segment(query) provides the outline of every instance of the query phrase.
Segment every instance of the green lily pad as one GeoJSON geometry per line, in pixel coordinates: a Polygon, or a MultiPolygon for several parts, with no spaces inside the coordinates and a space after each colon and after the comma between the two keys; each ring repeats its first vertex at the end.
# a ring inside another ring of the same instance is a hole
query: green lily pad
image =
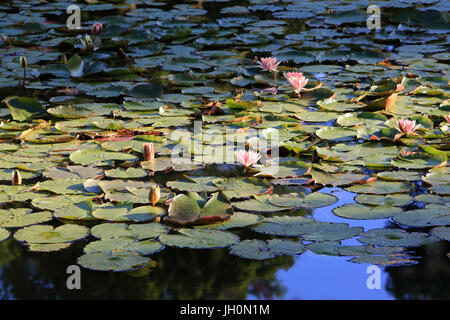
{"type": "Polygon", "coordinates": [[[391,246],[411,247],[420,246],[432,243],[437,241],[437,239],[428,235],[427,233],[413,232],[408,232],[402,229],[373,229],[360,234],[358,240],[363,243],[376,246],[391,246]]]}
{"type": "Polygon", "coordinates": [[[43,244],[48,243],[58,243],[71,242],[85,238],[89,233],[89,229],[83,226],[67,224],[54,228],[49,225],[33,225],[19,230],[14,234],[14,238],[19,241],[23,242],[32,243],[39,243],[43,244]]]}
{"type": "Polygon", "coordinates": [[[146,265],[150,260],[149,258],[140,256],[140,255],[133,251],[130,252],[126,251],[114,251],[109,253],[101,252],[97,252],[85,254],[81,256],[77,259],[78,264],[79,264],[85,268],[94,270],[103,271],[130,271],[146,265]]]}
{"type": "Polygon", "coordinates": [[[93,236],[103,240],[115,238],[123,238],[121,237],[137,240],[142,240],[147,239],[156,238],[168,232],[169,228],[159,223],[155,223],[139,224],[128,225],[124,223],[104,223],[92,227],[91,232],[93,236]]]}
{"type": "Polygon", "coordinates": [[[287,161],[282,163],[278,166],[274,165],[267,167],[259,168],[256,170],[260,171],[254,175],[255,177],[268,178],[286,178],[299,177],[306,173],[309,168],[308,164],[302,161],[287,161]]]}
{"type": "Polygon", "coordinates": [[[56,117],[66,119],[73,119],[86,118],[90,116],[94,115],[93,111],[91,110],[76,106],[64,105],[63,105],[56,107],[47,109],[47,112],[51,114],[56,117]]]}
{"type": "Polygon", "coordinates": [[[267,182],[261,179],[253,178],[229,178],[227,179],[217,179],[213,181],[213,184],[221,190],[229,198],[236,198],[247,197],[265,192],[270,186],[267,182]]]}
{"type": "Polygon", "coordinates": [[[105,172],[105,176],[110,178],[127,179],[138,179],[146,177],[148,174],[148,172],[142,169],[138,168],[129,168],[125,170],[121,168],[115,168],[117,169],[106,170],[105,172]]]}
{"type": "Polygon", "coordinates": [[[12,208],[10,209],[6,209],[0,210],[0,227],[10,228],[14,228],[27,226],[44,222],[50,221],[53,217],[52,213],[48,211],[30,212],[31,210],[27,208],[12,208]]]}
{"type": "Polygon", "coordinates": [[[136,252],[141,255],[150,255],[161,251],[165,246],[158,241],[152,240],[134,241],[129,239],[121,238],[110,238],[112,239],[100,240],[91,242],[84,247],[84,253],[88,254],[98,252],[111,253],[115,251],[123,251],[136,252]]]}
{"type": "Polygon", "coordinates": [[[4,228],[1,228],[0,226],[0,241],[6,240],[10,235],[10,232],[4,228]]]}
{"type": "Polygon", "coordinates": [[[169,181],[166,183],[167,187],[173,188],[181,191],[202,192],[213,192],[219,189],[212,183],[217,177],[194,177],[184,176],[183,179],[173,181],[169,181]]]}
{"type": "Polygon", "coordinates": [[[377,172],[377,177],[384,180],[391,181],[415,181],[420,179],[420,174],[416,172],[404,171],[386,171],[378,173],[377,172]]]}
{"type": "Polygon", "coordinates": [[[261,225],[251,228],[253,231],[265,234],[284,236],[302,236],[305,240],[312,241],[321,241],[340,240],[354,237],[363,231],[363,228],[359,227],[350,227],[346,224],[342,223],[331,223],[315,221],[316,220],[300,217],[281,216],[283,217],[278,217],[266,218],[261,225]]]}
{"type": "Polygon", "coordinates": [[[81,150],[74,151],[70,156],[70,160],[74,162],[82,165],[86,165],[104,162],[105,161],[109,161],[116,160],[132,162],[138,160],[138,157],[134,155],[118,152],[112,152],[104,151],[97,149],[85,149],[81,150]]]}
{"type": "Polygon", "coordinates": [[[23,97],[12,96],[4,99],[2,102],[6,104],[10,111],[12,118],[17,121],[25,121],[32,118],[45,114],[46,111],[42,104],[35,98],[23,97]]]}
{"type": "Polygon", "coordinates": [[[255,214],[251,214],[243,212],[235,212],[229,219],[225,221],[212,224],[197,226],[194,228],[204,228],[222,230],[226,230],[234,228],[241,228],[250,226],[255,225],[263,221],[263,218],[255,214]]]}
{"type": "Polygon", "coordinates": [[[200,229],[181,229],[177,230],[179,234],[167,234],[160,236],[159,240],[164,244],[169,246],[191,248],[196,249],[200,249],[223,248],[239,242],[239,237],[230,232],[218,230],[200,229]]]}
{"type": "Polygon", "coordinates": [[[442,205],[438,205],[434,207],[425,207],[424,209],[420,209],[407,211],[401,214],[394,215],[393,220],[401,224],[409,226],[418,227],[439,226],[446,225],[450,225],[450,208],[446,206],[442,205]]]}
{"type": "Polygon", "coordinates": [[[70,242],[67,243],[28,243],[28,247],[29,251],[36,252],[53,252],[68,248],[73,244],[70,242]]]}
{"type": "Polygon", "coordinates": [[[355,130],[345,128],[331,127],[320,128],[316,133],[319,138],[327,140],[332,140],[337,142],[350,141],[355,139],[357,131],[355,130]]]}
{"type": "Polygon", "coordinates": [[[39,182],[37,186],[38,190],[49,191],[56,194],[66,194],[81,195],[86,193],[84,186],[84,179],[59,179],[57,180],[48,180],[41,182],[39,182]]]}
{"type": "Polygon", "coordinates": [[[323,255],[329,255],[334,256],[338,255],[339,248],[341,247],[341,242],[336,240],[331,240],[329,241],[314,242],[305,246],[305,248],[316,254],[323,255]]]}
{"type": "Polygon", "coordinates": [[[350,192],[358,193],[371,194],[387,194],[407,192],[411,189],[411,186],[405,183],[399,182],[393,182],[375,181],[370,183],[355,185],[344,189],[350,192]]]}
{"type": "Polygon", "coordinates": [[[364,205],[357,203],[350,203],[333,209],[333,213],[336,215],[344,218],[360,220],[381,219],[388,218],[397,214],[402,213],[402,209],[392,206],[388,205],[372,206],[364,205]]]}
{"type": "Polygon", "coordinates": [[[399,168],[410,169],[423,169],[446,165],[447,161],[447,156],[443,154],[416,153],[406,156],[398,156],[391,160],[392,165],[399,168]]]}
{"type": "Polygon", "coordinates": [[[330,205],[336,202],[337,198],[331,195],[318,192],[314,192],[303,197],[293,196],[274,196],[269,198],[269,202],[277,206],[295,208],[307,208],[309,209],[323,207],[330,205]]]}
{"type": "Polygon", "coordinates": [[[356,196],[354,200],[359,203],[364,204],[376,206],[385,206],[383,205],[392,206],[402,206],[410,203],[414,200],[410,195],[406,194],[379,195],[369,194],[361,194],[356,196]]]}
{"type": "Polygon", "coordinates": [[[432,234],[439,238],[440,239],[448,241],[450,241],[450,227],[436,227],[431,230],[432,234]]]}
{"type": "Polygon", "coordinates": [[[339,255],[348,256],[356,256],[349,260],[356,263],[367,263],[384,266],[399,266],[418,263],[409,256],[403,252],[405,248],[399,247],[375,247],[367,245],[362,246],[342,246],[338,251],[339,255]]]}
{"type": "Polygon", "coordinates": [[[347,185],[351,184],[355,182],[363,180],[369,177],[365,174],[349,173],[343,173],[333,174],[321,170],[313,169],[311,171],[311,175],[314,180],[316,184],[336,186],[347,185]]]}
{"type": "Polygon", "coordinates": [[[170,202],[167,221],[178,224],[208,223],[226,220],[233,214],[233,209],[228,199],[222,191],[216,193],[208,200],[198,194],[193,192],[188,192],[185,196],[184,194],[178,195],[170,202]]]}

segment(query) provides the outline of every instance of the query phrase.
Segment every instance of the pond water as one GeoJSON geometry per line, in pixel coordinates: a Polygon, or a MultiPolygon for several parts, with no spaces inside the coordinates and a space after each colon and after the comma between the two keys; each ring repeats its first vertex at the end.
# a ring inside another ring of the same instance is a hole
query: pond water
{"type": "Polygon", "coordinates": [[[81,1],[44,3],[31,1],[5,1],[0,6],[0,144],[0,299],[450,299],[450,171],[447,160],[450,153],[449,27],[448,0],[350,1],[251,0],[247,1],[99,1],[93,5],[81,1]],[[80,289],[68,290],[69,266],[80,268],[80,289]],[[239,158],[238,149],[259,151],[256,161],[239,158]],[[182,154],[200,161],[174,162],[182,154]],[[271,65],[264,57],[276,57],[280,65],[271,65]]]}
{"type": "MultiPolygon", "coordinates": [[[[64,251],[53,253],[30,253],[14,239],[0,242],[0,299],[250,299],[333,299],[371,299],[448,299],[450,275],[447,258],[444,253],[450,249],[449,244],[442,242],[426,248],[422,247],[414,248],[414,255],[423,257],[417,265],[398,267],[381,267],[380,280],[380,289],[371,289],[367,288],[367,279],[373,273],[367,273],[368,264],[349,263],[348,258],[320,255],[308,251],[299,256],[281,256],[265,261],[251,261],[238,258],[229,254],[226,249],[204,250],[192,250],[167,248],[151,258],[159,263],[133,272],[102,272],[83,269],[81,273],[81,290],[67,290],[67,268],[82,252],[83,244],[79,243],[64,251]],[[190,271],[186,272],[187,264],[190,271]]],[[[331,212],[333,205],[315,211],[314,217],[322,221],[337,220],[331,212]]],[[[366,230],[387,226],[389,221],[371,220],[361,224],[366,230]]],[[[347,201],[351,200],[351,195],[347,195],[347,201]]],[[[351,239],[346,242],[357,242],[351,239]]]]}

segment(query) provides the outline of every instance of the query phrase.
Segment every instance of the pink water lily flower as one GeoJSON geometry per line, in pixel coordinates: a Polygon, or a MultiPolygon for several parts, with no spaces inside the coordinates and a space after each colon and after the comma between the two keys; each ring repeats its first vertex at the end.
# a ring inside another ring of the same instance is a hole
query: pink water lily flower
{"type": "Polygon", "coordinates": [[[285,77],[292,86],[297,94],[300,94],[300,92],[303,88],[308,82],[308,79],[305,78],[301,72],[290,72],[284,75],[285,77]]]}
{"type": "Polygon", "coordinates": [[[444,116],[444,117],[447,122],[450,123],[450,114],[446,116],[444,116]]]}
{"type": "Polygon", "coordinates": [[[421,126],[420,124],[416,125],[416,123],[414,120],[410,120],[406,119],[404,120],[398,120],[396,124],[396,129],[400,132],[407,135],[407,134],[411,134],[415,131],[421,126]]]}
{"type": "Polygon", "coordinates": [[[281,62],[282,61],[276,62],[277,58],[275,57],[269,57],[267,58],[263,58],[259,59],[262,61],[256,61],[256,62],[259,66],[261,68],[264,70],[272,72],[278,72],[277,67],[281,62]]]}
{"type": "Polygon", "coordinates": [[[91,31],[93,35],[99,35],[101,33],[103,26],[101,23],[94,23],[92,27],[92,30],[91,31]]]}
{"type": "Polygon", "coordinates": [[[397,120],[396,124],[396,128],[400,133],[395,136],[393,140],[396,140],[402,136],[402,135],[415,134],[414,131],[415,131],[421,126],[420,124],[416,125],[416,122],[413,120],[406,119],[402,120],[397,120]]]}
{"type": "Polygon", "coordinates": [[[249,168],[253,166],[254,164],[258,162],[261,156],[260,153],[251,150],[247,151],[243,149],[236,151],[235,154],[236,158],[240,165],[244,166],[245,168],[245,173],[248,172],[249,168]]]}

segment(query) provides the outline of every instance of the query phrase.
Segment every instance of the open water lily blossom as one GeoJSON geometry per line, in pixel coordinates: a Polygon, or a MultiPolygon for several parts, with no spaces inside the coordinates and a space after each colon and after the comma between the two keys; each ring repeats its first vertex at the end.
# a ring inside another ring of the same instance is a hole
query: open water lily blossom
{"type": "Polygon", "coordinates": [[[277,68],[281,61],[277,62],[276,63],[277,59],[276,57],[270,57],[266,58],[261,58],[260,61],[257,61],[258,66],[264,70],[272,72],[278,72],[277,68]]]}
{"type": "Polygon", "coordinates": [[[278,71],[277,67],[281,62],[282,61],[277,62],[277,58],[275,57],[269,57],[265,58],[261,58],[260,61],[255,60],[261,69],[271,72],[275,73],[274,74],[274,85],[276,88],[276,75],[278,71]]]}
{"type": "Polygon", "coordinates": [[[242,149],[235,152],[235,154],[236,158],[240,165],[244,166],[245,168],[245,172],[247,172],[250,167],[251,167],[258,162],[261,156],[260,153],[251,150],[247,151],[242,149]]]}
{"type": "Polygon", "coordinates": [[[446,116],[444,116],[444,117],[447,122],[450,123],[450,114],[446,116]]]}
{"type": "Polygon", "coordinates": [[[308,79],[304,77],[302,73],[300,72],[290,72],[284,75],[286,79],[291,85],[294,89],[295,93],[296,92],[299,96],[301,91],[308,82],[308,79]]]}

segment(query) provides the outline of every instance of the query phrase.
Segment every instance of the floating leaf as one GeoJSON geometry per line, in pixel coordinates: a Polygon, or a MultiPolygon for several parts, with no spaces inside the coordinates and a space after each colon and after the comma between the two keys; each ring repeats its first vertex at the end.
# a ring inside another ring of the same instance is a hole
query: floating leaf
{"type": "Polygon", "coordinates": [[[229,219],[225,221],[212,224],[197,226],[195,228],[204,228],[222,230],[226,230],[234,228],[241,228],[258,224],[263,220],[261,217],[255,214],[250,214],[243,212],[235,212],[229,219]]]}
{"type": "Polygon", "coordinates": [[[386,205],[391,206],[402,206],[410,203],[414,200],[410,195],[406,194],[379,195],[369,194],[361,194],[356,196],[354,200],[359,203],[377,206],[382,206],[386,205]]]}
{"type": "Polygon", "coordinates": [[[391,163],[396,167],[400,168],[409,169],[422,169],[443,166],[447,163],[447,156],[443,154],[416,153],[411,155],[403,156],[399,156],[396,158],[392,159],[391,163]]]}
{"type": "Polygon", "coordinates": [[[90,242],[89,244],[84,247],[84,252],[88,254],[97,252],[112,253],[115,251],[122,251],[135,252],[141,255],[150,255],[160,251],[165,247],[158,241],[152,240],[134,241],[130,239],[120,238],[112,238],[110,239],[102,240],[90,242]]]}
{"type": "Polygon", "coordinates": [[[2,102],[6,104],[10,111],[11,115],[13,119],[19,121],[23,121],[45,114],[45,109],[39,101],[35,98],[23,97],[12,96],[4,99],[2,102]]]}
{"type": "Polygon", "coordinates": [[[104,151],[97,149],[85,149],[81,150],[74,151],[70,156],[70,160],[74,162],[79,164],[84,165],[94,164],[99,162],[115,160],[127,161],[132,162],[138,160],[138,157],[133,155],[119,152],[112,152],[104,151]]]}
{"type": "Polygon", "coordinates": [[[6,209],[0,210],[0,227],[10,228],[14,228],[27,226],[44,222],[50,221],[53,217],[52,213],[48,211],[33,212],[29,209],[25,208],[12,208],[10,209],[6,209]]]}
{"type": "Polygon", "coordinates": [[[434,207],[425,207],[425,209],[420,209],[407,211],[401,214],[394,215],[393,220],[401,224],[409,226],[418,227],[437,226],[446,225],[450,225],[450,208],[442,205],[438,205],[434,207]]]}
{"type": "Polygon", "coordinates": [[[402,212],[403,211],[399,208],[388,205],[372,206],[363,205],[358,203],[350,203],[333,209],[333,213],[336,215],[344,218],[360,220],[379,219],[384,219],[393,216],[402,212]]]}
{"type": "Polygon", "coordinates": [[[0,241],[2,241],[8,238],[10,235],[9,230],[8,232],[5,228],[1,228],[0,226],[0,241]]]}
{"type": "Polygon", "coordinates": [[[140,240],[154,238],[158,237],[168,232],[168,228],[160,223],[154,223],[140,224],[128,225],[124,223],[104,223],[92,227],[91,232],[92,235],[103,240],[122,237],[136,240],[140,240]]]}
{"type": "Polygon", "coordinates": [[[239,237],[230,232],[218,230],[200,229],[179,229],[178,232],[180,234],[166,234],[161,236],[159,240],[164,244],[171,246],[179,247],[183,247],[197,249],[203,249],[220,248],[227,247],[231,245],[239,242],[239,237]]]}
{"type": "Polygon", "coordinates": [[[127,271],[134,270],[147,264],[150,260],[149,258],[143,257],[138,254],[134,252],[120,251],[114,251],[109,253],[101,252],[97,252],[85,254],[81,256],[77,259],[78,264],[88,269],[103,271],[127,271]]]}
{"type": "Polygon", "coordinates": [[[227,220],[233,213],[233,209],[228,199],[222,191],[214,194],[208,201],[197,193],[189,192],[185,195],[184,194],[178,195],[170,202],[168,213],[169,215],[167,221],[179,224],[206,223],[210,222],[227,220]]]}
{"type": "Polygon", "coordinates": [[[369,183],[351,186],[352,187],[344,188],[348,191],[356,193],[373,194],[388,194],[406,192],[410,190],[411,186],[405,183],[399,182],[393,182],[375,181],[369,183]]]}

